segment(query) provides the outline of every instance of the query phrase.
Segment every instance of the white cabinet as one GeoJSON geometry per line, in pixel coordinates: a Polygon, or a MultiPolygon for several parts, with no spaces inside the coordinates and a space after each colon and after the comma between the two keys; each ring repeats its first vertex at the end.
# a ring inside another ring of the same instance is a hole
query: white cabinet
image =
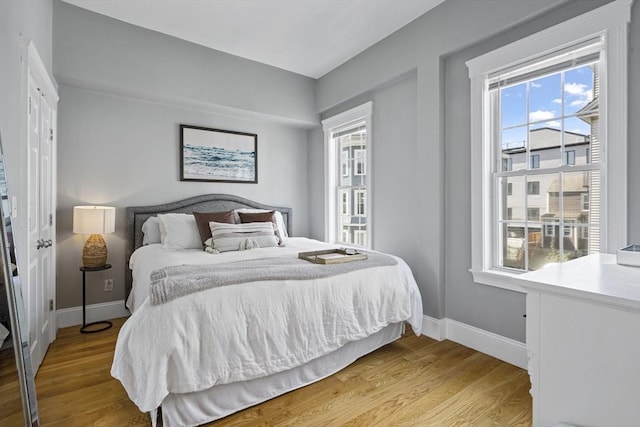
{"type": "Polygon", "coordinates": [[[513,280],[527,291],[527,349],[529,358],[528,369],[532,385],[531,392],[533,399],[533,426],[548,426],[562,422],[579,426],[628,427],[640,427],[640,268],[618,265],[615,255],[597,254],[559,264],[549,265],[540,270],[524,274],[513,280]]]}

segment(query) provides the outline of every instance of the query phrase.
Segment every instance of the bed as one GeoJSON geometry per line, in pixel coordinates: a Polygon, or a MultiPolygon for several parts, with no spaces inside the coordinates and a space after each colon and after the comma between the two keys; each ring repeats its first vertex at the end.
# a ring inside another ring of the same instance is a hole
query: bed
{"type": "Polygon", "coordinates": [[[308,272],[305,260],[298,260],[298,252],[332,249],[337,246],[305,238],[292,237],[292,213],[290,208],[269,206],[233,195],[212,194],[163,205],[127,208],[127,262],[132,267],[126,271],[127,304],[132,313],[119,332],[111,374],[121,382],[131,399],[141,411],[150,413],[153,426],[160,410],[164,426],[192,426],[207,423],[332,375],[361,357],[399,338],[407,321],[417,335],[421,333],[422,303],[416,283],[406,263],[397,257],[370,252],[367,267],[356,267],[327,276],[297,277],[297,270],[308,272]],[[205,252],[202,247],[167,249],[170,232],[166,213],[229,212],[274,212],[279,215],[274,223],[277,245],[240,251],[205,252]],[[164,300],[158,297],[158,284],[177,271],[188,274],[193,283],[217,282],[201,275],[231,271],[243,281],[194,290],[164,300]],[[163,218],[166,228],[163,242],[150,242],[149,218],[163,218]],[[276,266],[277,275],[271,278],[265,264],[276,266]],[[245,281],[244,275],[256,270],[257,278],[245,281]]]}

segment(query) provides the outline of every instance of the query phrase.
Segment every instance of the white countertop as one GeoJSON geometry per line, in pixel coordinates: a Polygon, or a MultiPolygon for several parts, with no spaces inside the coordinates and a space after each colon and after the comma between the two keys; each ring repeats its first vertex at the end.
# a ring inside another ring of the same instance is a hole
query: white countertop
{"type": "Polygon", "coordinates": [[[617,264],[616,255],[608,254],[594,254],[566,262],[549,264],[539,270],[526,273],[513,278],[513,282],[529,291],[532,290],[571,296],[614,305],[640,311],[640,267],[627,266],[617,264]]]}

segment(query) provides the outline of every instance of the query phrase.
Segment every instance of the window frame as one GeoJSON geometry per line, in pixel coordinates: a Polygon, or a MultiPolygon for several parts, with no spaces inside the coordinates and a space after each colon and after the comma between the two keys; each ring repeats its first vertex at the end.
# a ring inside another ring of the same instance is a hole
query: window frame
{"type": "Polygon", "coordinates": [[[352,215],[351,214],[351,202],[350,191],[345,189],[339,189],[340,199],[340,205],[339,210],[341,215],[346,216],[352,215]],[[344,196],[346,196],[346,201],[344,197],[344,196]],[[346,207],[346,213],[345,211],[344,207],[345,209],[346,207]]]}
{"type": "Polygon", "coordinates": [[[356,189],[352,192],[354,192],[354,211],[352,216],[365,217],[367,216],[367,193],[366,189],[356,189]],[[362,198],[362,204],[360,199],[360,198],[362,198]],[[362,206],[362,212],[360,211],[362,206]]]}
{"type": "Polygon", "coordinates": [[[366,153],[366,149],[354,149],[353,162],[353,167],[354,173],[353,171],[354,176],[362,176],[367,174],[366,153]],[[358,165],[362,165],[362,171],[358,171],[358,165]],[[360,152],[364,154],[359,156],[360,152]]]}
{"type": "Polygon", "coordinates": [[[372,122],[373,102],[369,101],[360,105],[321,121],[324,133],[325,159],[325,241],[332,243],[338,242],[339,231],[338,226],[338,216],[339,212],[338,199],[336,192],[338,172],[336,168],[343,165],[337,161],[338,154],[336,144],[332,143],[332,133],[347,128],[360,121],[366,127],[365,172],[364,179],[366,192],[365,203],[365,212],[367,227],[366,249],[373,249],[374,239],[373,235],[372,196],[372,173],[373,130],[372,122]]]}
{"type": "Polygon", "coordinates": [[[540,167],[540,155],[538,154],[531,154],[530,159],[530,169],[539,169],[540,167]]]}
{"type": "Polygon", "coordinates": [[[628,110],[627,80],[628,48],[628,25],[630,21],[632,0],[616,0],[605,5],[522,39],[467,61],[471,83],[471,218],[472,234],[471,238],[472,264],[470,269],[474,282],[521,292],[525,292],[512,278],[523,273],[494,268],[493,230],[495,226],[491,223],[497,218],[492,180],[491,128],[489,110],[490,98],[487,94],[487,80],[490,73],[525,62],[596,37],[603,37],[604,44],[600,70],[601,104],[605,106],[601,115],[600,133],[603,144],[601,162],[601,185],[603,189],[600,230],[600,252],[611,253],[626,244],[627,230],[627,167],[626,163],[628,110]]]}
{"type": "Polygon", "coordinates": [[[565,150],[564,153],[564,164],[567,165],[575,165],[576,151],[577,150],[565,150]]]}

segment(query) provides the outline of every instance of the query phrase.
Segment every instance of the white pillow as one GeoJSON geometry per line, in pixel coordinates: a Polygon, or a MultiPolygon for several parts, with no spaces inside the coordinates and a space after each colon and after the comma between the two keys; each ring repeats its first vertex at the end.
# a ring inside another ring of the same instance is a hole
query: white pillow
{"type": "Polygon", "coordinates": [[[203,245],[193,214],[183,214],[173,213],[171,214],[159,214],[158,216],[162,248],[167,249],[202,249],[203,245]]]}
{"type": "Polygon", "coordinates": [[[144,222],[142,226],[143,238],[143,245],[147,245],[157,243],[161,243],[161,235],[159,221],[157,217],[150,217],[144,222]]]}
{"type": "Polygon", "coordinates": [[[243,208],[233,210],[235,223],[241,223],[240,216],[239,218],[238,212],[249,213],[262,213],[267,212],[274,211],[276,218],[276,224],[277,228],[276,233],[284,238],[290,237],[288,235],[287,228],[284,221],[282,213],[280,211],[273,209],[261,209],[243,208]]]}
{"type": "Polygon", "coordinates": [[[238,251],[264,247],[274,247],[278,246],[278,239],[275,234],[274,225],[272,222],[259,222],[239,224],[234,224],[211,222],[209,223],[212,234],[213,249],[221,252],[230,251],[238,251]]]}

